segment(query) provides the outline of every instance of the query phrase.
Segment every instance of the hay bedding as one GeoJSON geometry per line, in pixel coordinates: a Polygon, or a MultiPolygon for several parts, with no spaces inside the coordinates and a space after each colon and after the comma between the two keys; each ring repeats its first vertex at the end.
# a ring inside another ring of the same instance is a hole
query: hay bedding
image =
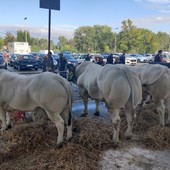
{"type": "MultiPolygon", "coordinates": [[[[77,170],[98,169],[98,162],[103,151],[110,148],[115,148],[112,144],[112,125],[109,118],[109,120],[101,118],[80,118],[74,122],[73,127],[73,137],[70,142],[65,142],[63,148],[56,149],[57,135],[57,130],[54,124],[50,121],[39,121],[32,123],[16,123],[14,128],[0,135],[0,169],[4,170],[6,169],[10,170],[17,169],[15,170],[26,169],[37,170],[50,169],[54,169],[61,170],[59,169],[77,170]]],[[[153,149],[170,149],[170,127],[161,128],[158,125],[158,117],[153,108],[146,108],[140,109],[140,107],[137,111],[137,115],[136,122],[134,126],[134,135],[137,135],[139,137],[137,141],[132,140],[126,141],[123,134],[127,126],[124,115],[122,113],[121,118],[122,118],[121,125],[120,138],[121,142],[119,146],[123,148],[129,144],[140,144],[146,147],[153,149]]]]}

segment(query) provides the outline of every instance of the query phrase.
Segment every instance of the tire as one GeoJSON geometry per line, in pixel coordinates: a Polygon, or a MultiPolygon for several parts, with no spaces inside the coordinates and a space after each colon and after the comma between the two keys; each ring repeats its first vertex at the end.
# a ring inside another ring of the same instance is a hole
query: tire
{"type": "Polygon", "coordinates": [[[38,68],[33,68],[37,71],[38,71],[38,68]]]}

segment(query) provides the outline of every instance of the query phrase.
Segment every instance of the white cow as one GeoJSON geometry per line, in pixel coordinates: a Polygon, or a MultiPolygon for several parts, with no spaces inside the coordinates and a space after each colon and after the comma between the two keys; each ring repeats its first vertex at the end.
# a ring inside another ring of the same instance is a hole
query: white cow
{"type": "Polygon", "coordinates": [[[6,116],[5,112],[11,112],[15,110],[18,111],[33,111],[38,108],[43,108],[46,112],[48,116],[55,124],[58,130],[58,135],[57,144],[59,145],[63,142],[64,126],[64,122],[67,127],[67,140],[72,137],[72,121],[71,117],[72,97],[72,93],[70,85],[65,79],[60,76],[53,73],[46,72],[41,74],[28,76],[21,75],[4,70],[0,70],[0,119],[2,122],[2,130],[4,130],[11,126],[10,115],[7,118],[6,116]]]}
{"type": "Polygon", "coordinates": [[[165,101],[167,104],[168,114],[168,118],[166,123],[169,124],[170,122],[170,69],[165,66],[163,66],[159,64],[149,64],[137,68],[136,66],[136,70],[138,73],[142,84],[143,94],[146,96],[148,94],[152,96],[152,100],[156,107],[159,117],[160,125],[165,126],[165,122],[164,118],[165,112],[165,101]]]}
{"type": "Polygon", "coordinates": [[[135,107],[141,102],[142,96],[142,90],[141,83],[138,76],[135,72],[130,71],[130,69],[123,65],[109,65],[102,66],[89,62],[85,62],[78,65],[76,69],[75,74],[77,78],[77,84],[79,88],[81,97],[83,98],[84,106],[85,106],[84,111],[84,116],[86,116],[88,112],[87,113],[88,97],[89,97],[96,101],[96,112],[99,113],[98,107],[99,101],[105,101],[107,107],[113,122],[113,131],[114,129],[113,142],[115,143],[119,143],[120,118],[119,113],[121,108],[125,108],[127,118],[128,126],[126,133],[125,132],[126,137],[131,137],[132,135],[133,122],[134,112],[135,107]]]}

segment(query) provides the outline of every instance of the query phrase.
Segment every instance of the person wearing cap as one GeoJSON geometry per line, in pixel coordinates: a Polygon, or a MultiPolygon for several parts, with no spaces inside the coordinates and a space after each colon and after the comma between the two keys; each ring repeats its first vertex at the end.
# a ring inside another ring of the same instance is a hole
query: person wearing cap
{"type": "Polygon", "coordinates": [[[155,55],[154,62],[162,62],[162,50],[159,50],[157,55],[156,56],[155,55]]]}
{"type": "Polygon", "coordinates": [[[63,53],[60,53],[59,56],[59,61],[58,65],[59,65],[58,69],[60,73],[61,76],[65,78],[67,78],[67,73],[66,75],[67,71],[67,60],[64,58],[63,53]]]}

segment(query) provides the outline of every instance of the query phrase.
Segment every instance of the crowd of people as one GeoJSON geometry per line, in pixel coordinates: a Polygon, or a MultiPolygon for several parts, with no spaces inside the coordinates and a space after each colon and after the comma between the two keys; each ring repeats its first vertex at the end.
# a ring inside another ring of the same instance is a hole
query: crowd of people
{"type": "MultiPolygon", "coordinates": [[[[53,61],[52,54],[50,51],[46,57],[46,54],[43,58],[43,72],[48,71],[52,71],[52,73],[55,69],[53,61]]],[[[67,64],[68,64],[66,59],[63,57],[63,53],[59,53],[58,68],[58,70],[61,76],[65,78],[67,78],[67,64]]]]}
{"type": "MultiPolygon", "coordinates": [[[[94,58],[93,62],[97,64],[102,65],[102,66],[106,64],[125,64],[125,54],[124,51],[120,57],[115,57],[115,61],[114,58],[113,53],[110,53],[107,58],[107,61],[106,62],[104,61],[102,56],[100,56],[96,55],[94,58]]],[[[90,61],[91,58],[89,54],[88,53],[85,59],[85,61],[90,61]]]]}
{"type": "MultiPolygon", "coordinates": [[[[93,62],[102,66],[104,66],[106,64],[125,64],[125,58],[126,60],[125,53],[124,51],[121,56],[120,54],[120,57],[115,57],[114,58],[113,53],[110,53],[107,58],[106,62],[104,61],[102,56],[100,56],[96,55],[93,60],[93,62]]],[[[67,78],[67,74],[68,66],[67,60],[64,58],[63,53],[59,53],[58,67],[58,71],[62,77],[67,78]]],[[[44,56],[43,61],[43,71],[53,71],[55,68],[53,62],[52,54],[50,51],[47,56],[44,56]]],[[[154,61],[155,62],[162,62],[162,50],[159,50],[157,55],[155,56],[154,61]]],[[[91,57],[90,54],[87,54],[85,58],[85,61],[91,61],[91,57]]]]}

